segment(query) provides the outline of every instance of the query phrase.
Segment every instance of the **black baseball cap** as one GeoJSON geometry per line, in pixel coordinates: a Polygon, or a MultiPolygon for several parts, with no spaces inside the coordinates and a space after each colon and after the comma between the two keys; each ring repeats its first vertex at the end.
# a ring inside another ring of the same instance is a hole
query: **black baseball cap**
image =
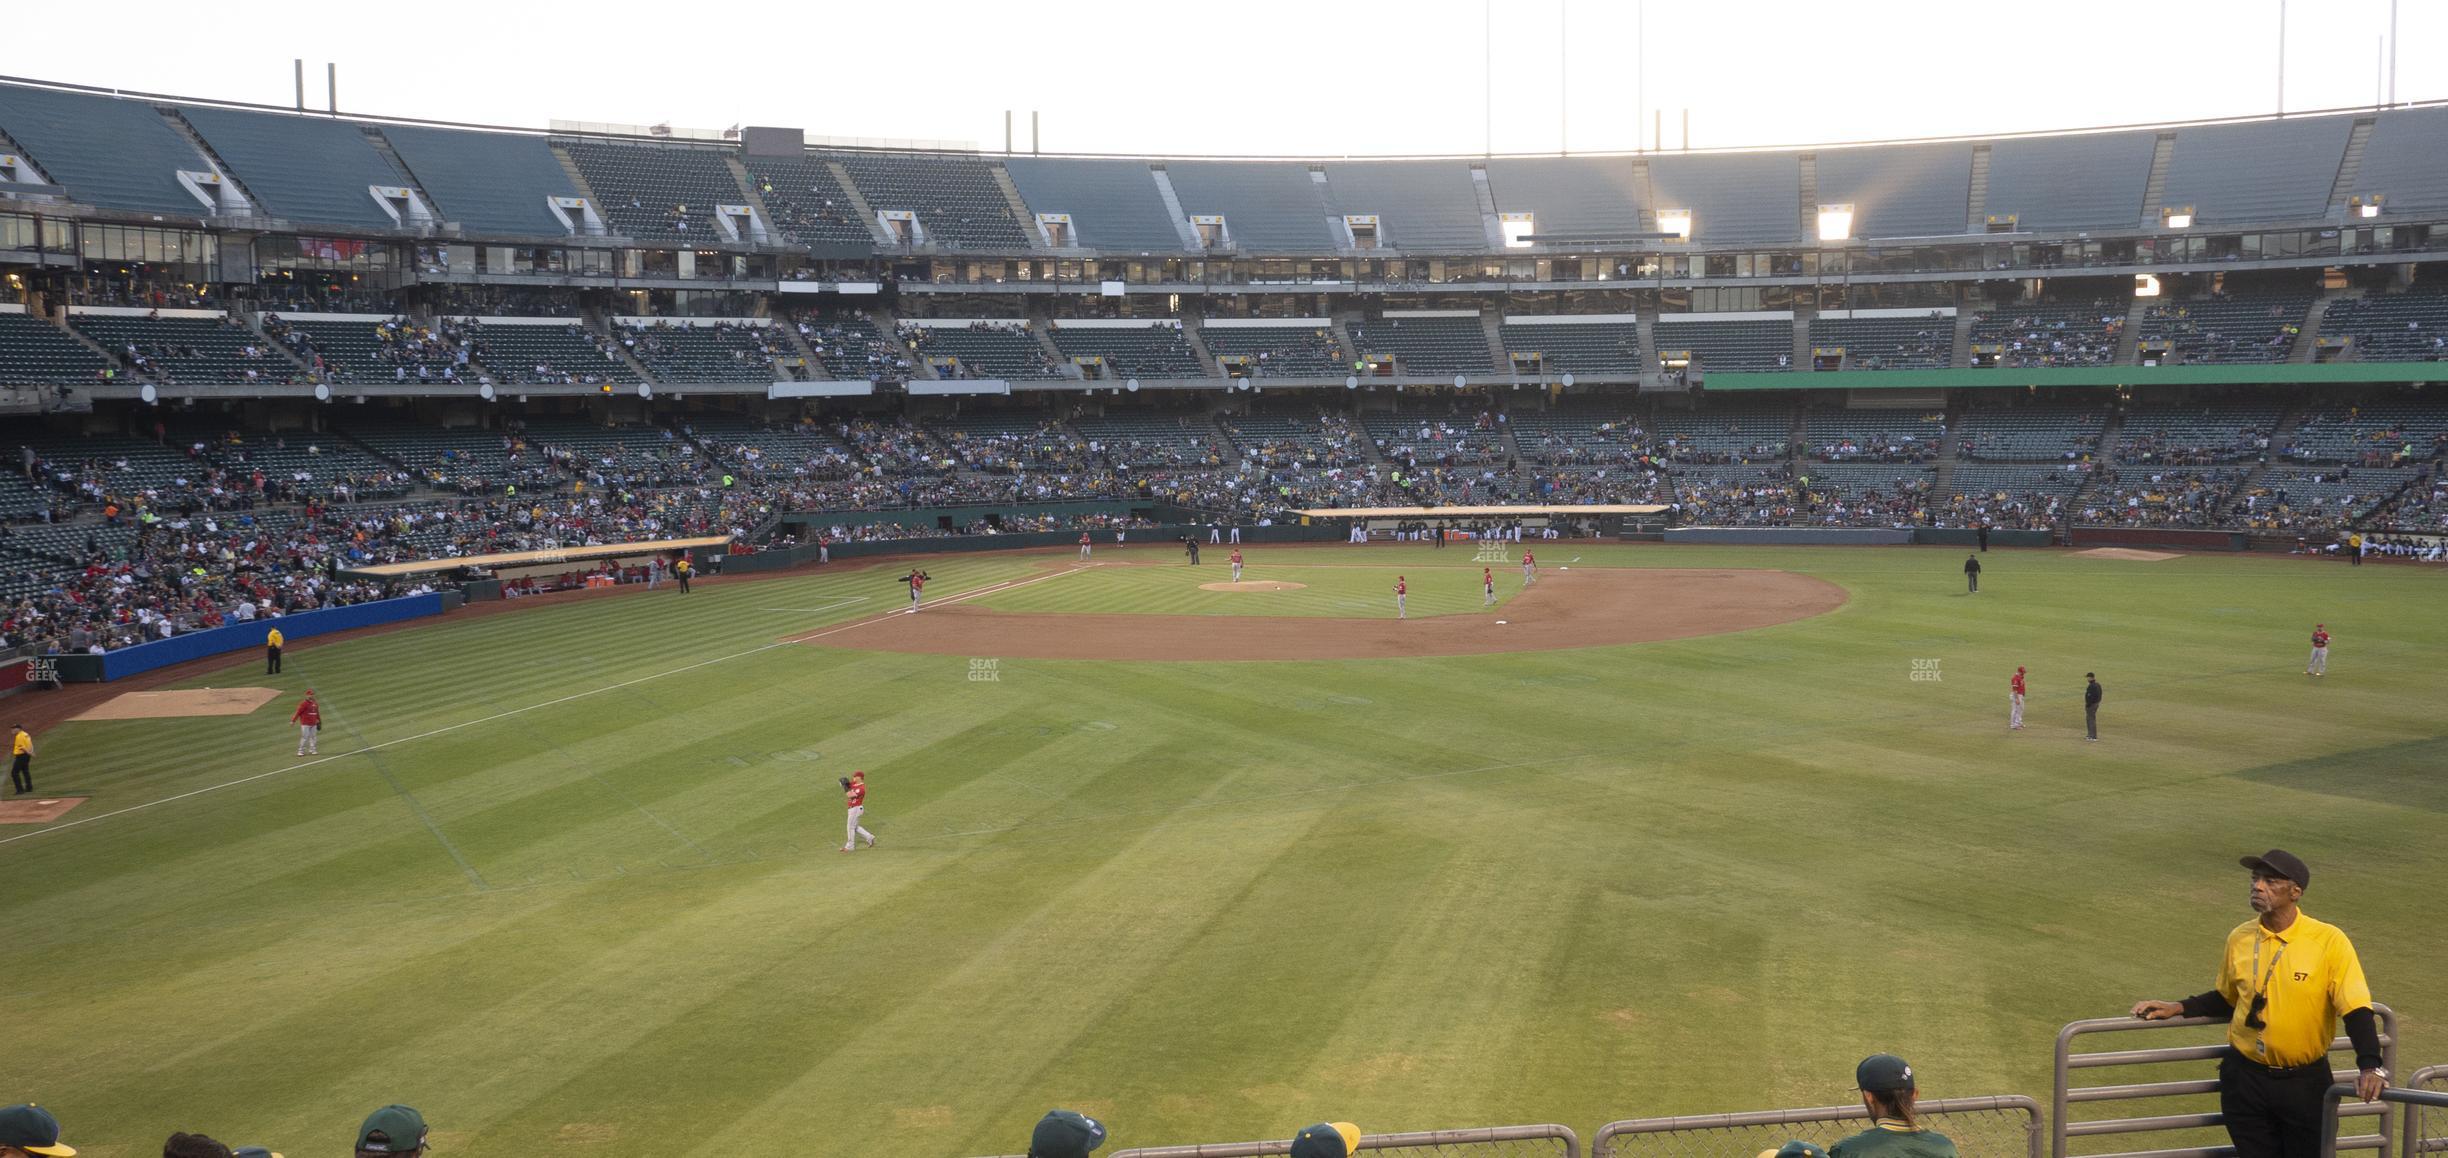
{"type": "Polygon", "coordinates": [[[1868,1057],[1858,1064],[1856,1072],[1857,1089],[1875,1093],[1887,1093],[1914,1089],[1916,1085],[1912,1069],[1904,1060],[1895,1055],[1882,1053],[1868,1057]]]}
{"type": "Polygon", "coordinates": [[[1030,1158],[1085,1158],[1106,1140],[1106,1126],[1094,1119],[1073,1111],[1056,1109],[1048,1112],[1035,1126],[1027,1153],[1030,1158]]]}
{"type": "Polygon", "coordinates": [[[2308,889],[2310,876],[2309,869],[2300,858],[2284,850],[2273,849],[2259,856],[2247,856],[2240,859],[2239,863],[2257,875],[2264,875],[2291,880],[2301,888],[2308,889]]]}

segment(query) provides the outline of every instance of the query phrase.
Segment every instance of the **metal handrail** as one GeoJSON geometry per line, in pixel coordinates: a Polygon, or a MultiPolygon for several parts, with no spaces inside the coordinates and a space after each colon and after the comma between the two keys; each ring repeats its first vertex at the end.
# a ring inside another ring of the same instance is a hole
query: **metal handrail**
{"type": "MultiPolygon", "coordinates": [[[[1711,1129],[1724,1129],[1811,1122],[1872,1119],[1872,1113],[1866,1106],[1856,1105],[1624,1120],[1607,1123],[1592,1136],[1591,1153],[1602,1158],[1610,1152],[1608,1143],[1614,1138],[1628,1135],[1711,1129]]],[[[1915,1103],[1916,1116],[1990,1111],[2023,1112],[2030,1120],[2026,1130],[2029,1158],[2042,1158],[2042,1109],[2036,1100],[2019,1094],[1938,1099],[1915,1103]]]]}
{"type": "MultiPolygon", "coordinates": [[[[2217,1079],[2195,1079],[2074,1088],[2068,1082],[2072,1070],[2216,1059],[2228,1052],[2225,1043],[2078,1053],[2072,1052],[2072,1040],[2082,1035],[2225,1025],[2222,1019],[2202,1017],[2143,1021],[2128,1016],[2079,1020],[2062,1027],[2055,1045],[2050,1158],[2067,1158],[2070,1138],[2149,1133],[2222,1126],[2225,1118],[2217,1111],[2071,1122],[2070,1108],[2077,1104],[2210,1094],[2220,1089],[2217,1079]]],[[[2348,1116],[2380,1118],[2380,1132],[2334,1140],[2335,1148],[2388,1150],[2392,1129],[2382,1106],[2359,1106],[2342,1111],[2348,1116]]],[[[2117,1152],[2085,1158],[2233,1158],[2231,1145],[2117,1152]]],[[[2384,1063],[2393,1069],[2397,1043],[2397,1016],[2391,1008],[2375,1002],[2371,1007],[2378,1019],[2384,1063]]],[[[2330,1051],[2351,1050],[2353,1044],[2343,1036],[2331,1040],[2330,1051]]],[[[2352,1079],[2354,1070],[2333,1071],[2334,1077],[2352,1079]]]]}
{"type": "MultiPolygon", "coordinates": [[[[1555,1140],[1564,1144],[1565,1158],[1579,1158],[1582,1152],[1578,1137],[1568,1126],[1544,1124],[1362,1135],[1359,1150],[1382,1150],[1525,1141],[1555,1140]]],[[[1252,1158],[1289,1153],[1291,1139],[1136,1148],[1120,1151],[1111,1158],[1252,1158]]]]}
{"type": "MultiPolygon", "coordinates": [[[[2448,1137],[2425,1137],[2421,1131],[2418,1109],[2429,1102],[2404,1102],[2403,1118],[2400,1135],[2402,1158],[2415,1158],[2419,1155],[2448,1152],[2448,1137]]],[[[2404,1077],[2403,1088],[2418,1090],[2434,1085],[2448,1090],[2448,1065],[2435,1065],[2419,1068],[2404,1077]]]]}
{"type": "MultiPolygon", "coordinates": [[[[2338,1082],[2329,1087],[2324,1097],[2323,1126],[2323,1158],[2334,1158],[2337,1151],[2344,1147],[2346,1140],[2334,1138],[2341,1113],[2343,1099],[2357,1095],[2355,1084],[2348,1082],[2338,1082]]],[[[2416,1105],[2448,1109],[2448,1093],[2388,1086],[2382,1090],[2374,1102],[2366,1103],[2371,1113],[2379,1114],[2386,1122],[2386,1104],[2393,1103],[2405,1105],[2409,1116],[2416,1105]]]]}

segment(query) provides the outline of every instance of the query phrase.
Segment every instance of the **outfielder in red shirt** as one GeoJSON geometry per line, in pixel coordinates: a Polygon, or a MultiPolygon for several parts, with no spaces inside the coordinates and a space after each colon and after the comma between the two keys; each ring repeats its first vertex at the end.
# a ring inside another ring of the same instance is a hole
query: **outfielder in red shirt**
{"type": "Polygon", "coordinates": [[[1536,582],[1536,567],[1534,553],[1525,549],[1521,562],[1525,587],[1536,582]]]}
{"type": "Polygon", "coordinates": [[[2326,661],[2330,636],[2325,629],[2325,625],[2317,624],[2311,638],[2312,648],[2309,664],[2306,671],[2307,675],[2316,677],[2325,676],[2326,661]]]}
{"type": "Polygon", "coordinates": [[[1492,606],[1496,602],[1492,572],[1492,568],[1483,568],[1483,606],[1492,606]]]}
{"type": "Polygon", "coordinates": [[[320,723],[320,713],[314,690],[310,688],[305,691],[304,697],[293,713],[292,720],[301,729],[297,755],[301,757],[317,754],[317,740],[320,723]]]}
{"type": "Polygon", "coordinates": [[[1229,555],[1232,581],[1236,583],[1241,580],[1243,568],[1243,556],[1236,546],[1229,555]]]}
{"type": "Polygon", "coordinates": [[[1398,619],[1407,618],[1406,600],[1407,596],[1407,580],[1402,576],[1398,575],[1398,581],[1394,588],[1398,612],[1398,619]]]}
{"type": "Polygon", "coordinates": [[[915,569],[901,578],[908,586],[910,601],[909,614],[917,614],[920,609],[924,585],[931,577],[922,570],[915,569]]]}
{"type": "Polygon", "coordinates": [[[2023,712],[2025,701],[2026,688],[2025,669],[2019,666],[2010,681],[2010,730],[2019,730],[2023,728],[2023,712]]]}
{"type": "Polygon", "coordinates": [[[1084,530],[1078,541],[1079,551],[1079,560],[1088,561],[1091,556],[1091,540],[1089,534],[1084,530]]]}
{"type": "Polygon", "coordinates": [[[841,851],[853,852],[862,837],[870,849],[876,845],[876,837],[861,826],[866,792],[865,774],[862,769],[839,781],[845,793],[846,815],[846,842],[841,851]]]}

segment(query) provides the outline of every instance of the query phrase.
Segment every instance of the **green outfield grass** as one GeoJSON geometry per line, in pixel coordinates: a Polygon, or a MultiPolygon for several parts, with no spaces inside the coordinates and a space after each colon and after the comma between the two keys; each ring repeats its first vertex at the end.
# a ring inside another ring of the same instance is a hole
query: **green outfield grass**
{"type": "MultiPolygon", "coordinates": [[[[1212,557],[1195,568],[1178,560],[1127,554],[1106,556],[1079,575],[984,596],[976,603],[995,610],[1040,613],[1127,613],[1389,618],[1395,614],[1393,589],[1398,579],[1408,582],[1407,612],[1414,618],[1485,611],[1482,575],[1491,566],[1471,563],[1471,549],[1430,551],[1424,561],[1411,552],[1378,560],[1365,553],[1349,553],[1340,561],[1320,562],[1336,553],[1305,547],[1250,548],[1245,554],[1244,584],[1286,584],[1284,589],[1211,592],[1201,585],[1231,581],[1229,563],[1214,567],[1212,557]]],[[[1499,608],[1522,590],[1521,570],[1517,562],[1493,566],[1499,608]]]]}
{"type": "MultiPolygon", "coordinates": [[[[853,652],[777,641],[902,605],[892,566],[604,597],[299,650],[272,680],[247,656],[191,685],[279,687],[285,695],[249,717],[68,724],[47,732],[35,770],[45,793],[92,792],[62,830],[0,829],[0,977],[9,1076],[0,1099],[45,1102],[88,1156],[135,1158],[176,1128],[308,1154],[337,1152],[367,1109],[396,1100],[423,1108],[443,1156],[577,1154],[647,1146],[693,1154],[1011,1153],[1054,1104],[1108,1116],[1117,1147],[1275,1136],[1330,1116],[1380,1131],[1553,1120],[1584,1132],[1613,1117],[1845,1103],[1858,1057],[1891,1049],[1914,1061],[1926,1096],[2047,1091],[2051,1036],[2061,1023],[2207,987],[2219,936],[2248,915],[2238,854],[2284,845],[2317,871],[2305,908],[2353,934],[2378,995],[2407,1016],[2405,1065],[2448,1061],[2448,930],[2431,913],[2448,889],[2448,622],[2439,570],[2204,556],[2147,564],[2042,552],[1992,552],[1978,597],[1962,594],[1960,551],[1539,546],[1543,565],[1789,568],[1841,584],[1851,602],[1824,617],[1741,634],[1617,648],[1408,661],[1195,664],[1006,661],[984,682],[963,658],[853,652]],[[877,850],[842,856],[838,774],[870,769],[877,850]],[[296,761],[287,711],[308,683],[325,698],[321,762],[296,761]],[[2084,671],[2108,687],[2099,745],[2080,739],[2084,671]],[[2008,673],[2032,669],[2028,731],[2005,730],[2008,673]],[[2326,680],[2300,674],[2315,620],[2337,635],[2326,680]]],[[[992,598],[1006,610],[1336,614],[1410,573],[1416,613],[1476,612],[1475,564],[1424,548],[1250,548],[1251,575],[1312,583],[1282,597],[1196,592],[1229,571],[1155,546],[1097,556],[1166,566],[1100,568],[992,598]]],[[[1037,554],[926,559],[931,604],[1068,561],[1037,554]]]]}

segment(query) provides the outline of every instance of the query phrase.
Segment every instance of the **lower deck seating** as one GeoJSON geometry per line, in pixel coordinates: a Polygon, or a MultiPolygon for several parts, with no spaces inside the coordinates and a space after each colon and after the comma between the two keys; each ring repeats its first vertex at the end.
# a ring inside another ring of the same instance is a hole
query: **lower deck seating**
{"type": "Polygon", "coordinates": [[[2144,315],[2141,342],[2167,341],[2173,349],[2162,357],[2181,363],[2232,364],[2273,363],[2286,360],[2308,312],[2311,300],[2308,296],[2220,297],[2150,305],[2144,315]]]}
{"type": "Polygon", "coordinates": [[[2048,403],[2020,406],[1975,405],[1963,413],[1956,432],[1958,458],[1975,461],[2073,461],[2097,451],[2107,415],[2105,403],[2091,405],[2048,403]]]}
{"type": "Polygon", "coordinates": [[[2358,361],[2448,361],[2448,292],[2433,291],[2383,294],[2332,301],[2323,318],[2321,336],[2349,338],[2349,354],[2358,361]]]}

